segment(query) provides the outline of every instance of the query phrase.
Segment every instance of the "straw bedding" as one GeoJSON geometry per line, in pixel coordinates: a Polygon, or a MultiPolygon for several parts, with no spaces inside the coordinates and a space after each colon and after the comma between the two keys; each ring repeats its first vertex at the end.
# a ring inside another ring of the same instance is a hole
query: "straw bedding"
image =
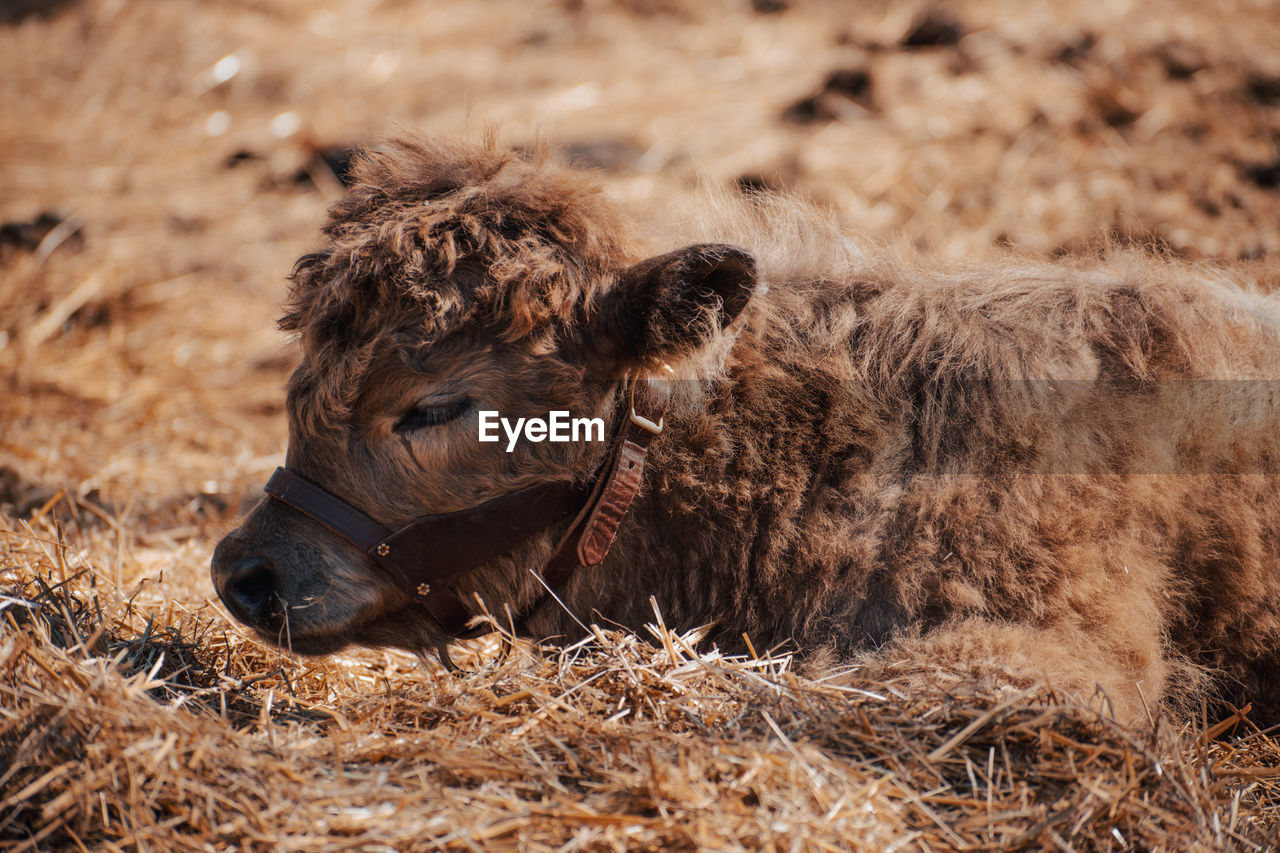
{"type": "Polygon", "coordinates": [[[319,660],[294,659],[249,640],[216,604],[206,575],[210,548],[256,498],[283,445],[282,385],[294,357],[272,325],[291,261],[308,248],[339,181],[318,154],[408,124],[430,131],[478,133],[494,122],[514,143],[544,138],[606,172],[609,191],[644,218],[683,207],[702,179],[744,190],[779,187],[811,196],[872,239],[909,242],[927,254],[973,258],[1013,249],[1037,255],[1086,250],[1102,236],[1194,258],[1250,264],[1265,288],[1280,284],[1280,198],[1274,175],[1280,153],[1280,21],[1266,4],[965,2],[936,11],[922,5],[653,0],[417,4],[403,0],[176,0],[162,5],[85,0],[0,9],[0,845],[8,849],[1134,849],[1270,849],[1280,840],[1280,747],[1241,713],[1225,719],[1172,719],[1153,707],[1148,724],[1126,729],[1038,688],[936,673],[927,690],[905,689],[907,673],[801,669],[785,648],[725,659],[686,626],[634,638],[602,628],[590,643],[564,650],[476,645],[461,676],[408,656],[357,651],[319,660]]]}
{"type": "Polygon", "coordinates": [[[676,634],[655,617],[650,643],[606,630],[575,648],[539,651],[520,644],[506,657],[476,648],[467,673],[457,677],[394,655],[301,662],[282,657],[143,590],[124,591],[104,580],[94,560],[47,524],[5,528],[3,556],[11,569],[0,603],[7,629],[0,645],[3,773],[0,836],[16,848],[217,849],[232,842],[250,849],[380,847],[391,849],[828,849],[1249,848],[1266,843],[1280,808],[1280,745],[1235,719],[1210,730],[1161,721],[1151,729],[1128,730],[1034,688],[1019,691],[945,678],[924,693],[901,691],[891,676],[855,682],[834,672],[818,679],[795,675],[785,654],[730,659],[698,648],[697,633],[676,634]]]}

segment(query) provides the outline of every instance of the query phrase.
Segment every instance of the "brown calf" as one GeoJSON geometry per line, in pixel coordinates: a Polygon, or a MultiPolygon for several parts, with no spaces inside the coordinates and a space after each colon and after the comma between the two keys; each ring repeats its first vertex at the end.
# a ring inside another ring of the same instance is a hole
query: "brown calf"
{"type": "MultiPolygon", "coordinates": [[[[603,565],[576,570],[556,592],[576,618],[640,627],[653,618],[650,595],[674,627],[714,623],[712,639],[726,649],[791,642],[814,656],[887,661],[909,656],[922,666],[1048,680],[1085,699],[1099,687],[1122,717],[1138,716],[1144,700],[1181,700],[1211,672],[1217,697],[1254,700],[1269,717],[1280,711],[1280,487],[1280,384],[1280,305],[1223,272],[1128,253],[1083,265],[1025,260],[946,273],[863,249],[794,204],[774,198],[717,218],[733,245],[701,244],[647,261],[591,177],[492,148],[398,140],[371,151],[353,166],[354,187],[333,209],[324,248],[297,263],[285,328],[299,334],[304,356],[288,387],[289,468],[393,530],[423,515],[453,513],[542,482],[590,486],[610,457],[610,442],[479,442],[480,411],[530,418],[556,410],[603,419],[611,437],[624,414],[623,383],[672,365],[678,380],[664,430],[653,442],[641,489],[603,565]]],[[[265,500],[214,552],[213,581],[232,612],[266,637],[304,653],[327,653],[350,643],[428,649],[448,638],[438,622],[365,551],[281,501],[265,500]]],[[[512,609],[537,636],[574,636],[582,631],[536,578],[570,521],[570,513],[452,582],[448,593],[470,611],[512,609]]]]}

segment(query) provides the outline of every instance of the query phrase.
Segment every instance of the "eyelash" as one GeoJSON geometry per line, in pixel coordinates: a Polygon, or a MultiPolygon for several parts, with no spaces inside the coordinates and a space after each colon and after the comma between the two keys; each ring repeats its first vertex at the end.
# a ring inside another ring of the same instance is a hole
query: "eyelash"
{"type": "Polygon", "coordinates": [[[394,431],[398,433],[407,433],[430,427],[443,425],[457,419],[471,408],[471,401],[466,398],[446,404],[418,406],[411,409],[398,420],[394,427],[394,431]]]}

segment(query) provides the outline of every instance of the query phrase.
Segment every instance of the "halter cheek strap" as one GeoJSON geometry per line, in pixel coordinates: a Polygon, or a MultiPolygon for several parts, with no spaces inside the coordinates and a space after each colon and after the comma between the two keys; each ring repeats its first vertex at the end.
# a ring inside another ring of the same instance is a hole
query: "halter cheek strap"
{"type": "MultiPolygon", "coordinates": [[[[563,482],[540,484],[499,497],[467,510],[421,517],[391,533],[359,509],[287,468],[278,468],[264,488],[267,494],[299,511],[356,545],[416,598],[449,635],[456,637],[484,633],[465,629],[470,613],[447,586],[469,571],[509,551],[533,535],[570,517],[574,518],[542,574],[549,590],[563,584],[578,566],[597,566],[604,560],[641,485],[648,446],[662,430],[669,397],[669,367],[664,366],[667,376],[630,383],[627,412],[621,423],[613,455],[591,490],[563,482]]],[[[521,618],[522,622],[551,598],[547,592],[521,618]]]]}

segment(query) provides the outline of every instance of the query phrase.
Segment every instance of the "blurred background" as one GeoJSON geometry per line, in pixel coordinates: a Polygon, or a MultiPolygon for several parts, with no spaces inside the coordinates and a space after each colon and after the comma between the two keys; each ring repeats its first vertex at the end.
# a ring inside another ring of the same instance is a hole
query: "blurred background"
{"type": "Polygon", "coordinates": [[[608,191],[644,220],[688,204],[700,180],[747,193],[778,190],[809,197],[858,232],[938,257],[976,259],[1011,250],[1039,256],[1092,251],[1108,239],[1191,258],[1253,265],[1266,288],[1277,285],[1274,259],[1280,251],[1280,6],[1245,0],[971,0],[953,3],[801,0],[5,0],[0,11],[0,504],[20,518],[52,511],[117,533],[119,579],[169,565],[175,595],[208,596],[204,559],[217,535],[253,500],[284,448],[283,385],[293,356],[274,324],[292,261],[314,244],[328,204],[340,193],[349,147],[401,131],[498,138],[515,146],[545,142],[604,176],[608,191]]]}

